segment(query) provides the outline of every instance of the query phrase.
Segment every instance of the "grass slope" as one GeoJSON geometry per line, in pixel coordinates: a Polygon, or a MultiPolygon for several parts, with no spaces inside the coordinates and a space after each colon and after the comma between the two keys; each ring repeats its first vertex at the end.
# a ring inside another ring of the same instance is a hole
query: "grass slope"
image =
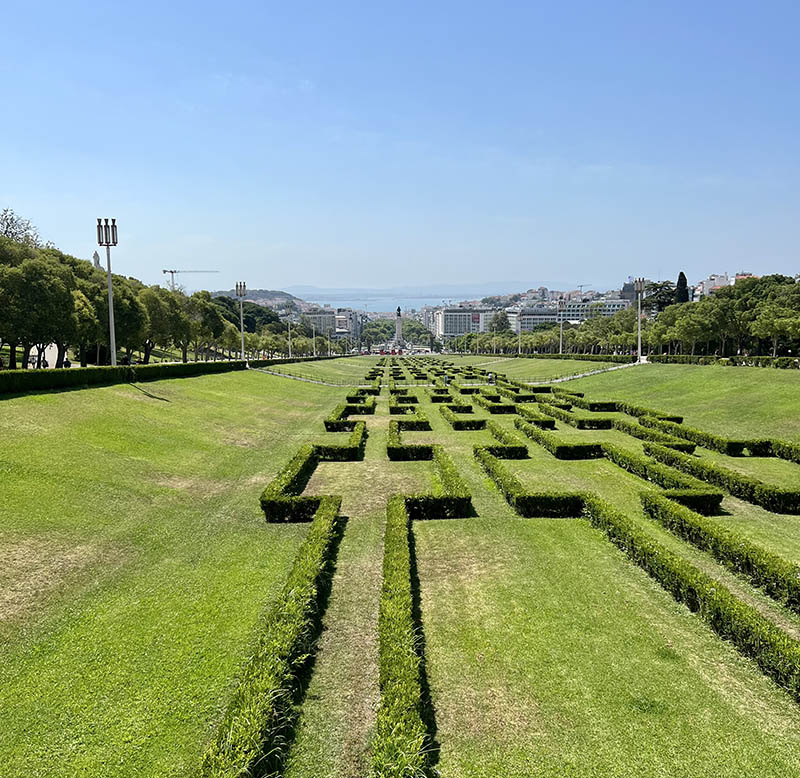
{"type": "Polygon", "coordinates": [[[333,404],[334,389],[298,383],[287,393],[285,381],[254,372],[29,396],[0,402],[0,477],[3,483],[3,520],[0,542],[3,593],[0,632],[0,756],[4,775],[178,776],[193,773],[227,700],[261,612],[283,582],[306,527],[266,525],[258,508],[257,493],[333,404]]]}

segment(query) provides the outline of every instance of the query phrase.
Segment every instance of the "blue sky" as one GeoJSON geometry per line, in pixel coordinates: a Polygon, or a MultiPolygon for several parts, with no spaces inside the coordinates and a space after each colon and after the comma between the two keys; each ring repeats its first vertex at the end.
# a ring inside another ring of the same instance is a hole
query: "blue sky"
{"type": "Polygon", "coordinates": [[[190,2],[115,4],[5,0],[0,55],[0,203],[33,220],[44,236],[78,257],[92,255],[96,216],[116,216],[121,228],[114,270],[159,284],[163,267],[219,269],[220,275],[187,277],[188,285],[227,288],[243,277],[251,288],[309,284],[344,287],[516,280],[524,284],[616,286],[630,274],[673,279],[682,268],[693,282],[711,271],[799,272],[800,56],[796,38],[800,17],[798,2],[451,2],[357,3],[190,2]]]}

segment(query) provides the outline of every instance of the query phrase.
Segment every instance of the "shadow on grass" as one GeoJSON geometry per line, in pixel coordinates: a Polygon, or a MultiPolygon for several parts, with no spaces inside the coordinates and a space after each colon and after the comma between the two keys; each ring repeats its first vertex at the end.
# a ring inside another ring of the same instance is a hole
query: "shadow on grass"
{"type": "Polygon", "coordinates": [[[437,729],[435,711],[431,695],[426,663],[425,650],[426,645],[422,619],[420,588],[420,583],[418,574],[416,550],[416,542],[413,530],[413,522],[409,523],[408,537],[410,564],[410,571],[412,602],[412,617],[417,634],[417,652],[420,659],[420,683],[422,699],[422,717],[427,729],[428,741],[426,745],[426,751],[428,755],[428,766],[431,776],[438,773],[433,769],[439,760],[440,745],[436,737],[437,729]]]}
{"type": "Polygon", "coordinates": [[[131,383],[130,382],[129,386],[134,389],[138,390],[149,398],[165,402],[172,402],[166,398],[158,396],[135,384],[131,383]]]}
{"type": "Polygon", "coordinates": [[[323,621],[329,602],[337,561],[339,547],[349,520],[347,516],[339,515],[336,524],[336,532],[331,544],[329,556],[318,578],[318,594],[312,628],[314,650],[304,660],[297,673],[295,686],[292,697],[292,710],[290,715],[286,718],[282,732],[269,745],[270,751],[266,753],[254,764],[251,772],[252,778],[277,778],[283,775],[287,760],[295,739],[302,707],[315,666],[319,639],[322,633],[323,621]]]}

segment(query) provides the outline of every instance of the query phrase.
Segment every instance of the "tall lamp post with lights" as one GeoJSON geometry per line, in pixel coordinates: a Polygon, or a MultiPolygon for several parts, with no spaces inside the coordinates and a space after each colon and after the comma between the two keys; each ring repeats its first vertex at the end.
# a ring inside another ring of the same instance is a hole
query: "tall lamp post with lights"
{"type": "Polygon", "coordinates": [[[638,303],[638,311],[637,322],[638,326],[637,331],[637,361],[642,362],[642,300],[645,287],[645,278],[636,278],[634,281],[634,289],[637,295],[638,303]]]}
{"type": "Polygon", "coordinates": [[[115,219],[104,219],[97,218],[97,233],[98,245],[106,247],[107,263],[107,277],[109,322],[109,343],[111,366],[117,366],[116,351],[116,344],[113,301],[110,247],[117,245],[117,227],[115,219]]]}
{"type": "Polygon", "coordinates": [[[563,323],[565,307],[565,301],[563,297],[560,297],[558,301],[558,316],[560,325],[559,348],[559,354],[563,354],[563,323]]]}
{"type": "Polygon", "coordinates": [[[238,297],[240,310],[240,325],[241,347],[241,359],[245,360],[244,334],[243,315],[243,303],[246,292],[246,283],[242,281],[240,282],[236,282],[235,287],[236,296],[238,297]]]}

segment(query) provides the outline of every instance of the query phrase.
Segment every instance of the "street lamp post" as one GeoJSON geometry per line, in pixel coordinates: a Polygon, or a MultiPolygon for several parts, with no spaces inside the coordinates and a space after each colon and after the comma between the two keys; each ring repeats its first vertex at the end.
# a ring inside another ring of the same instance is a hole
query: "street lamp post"
{"type": "Polygon", "coordinates": [[[316,359],[317,354],[316,347],[315,324],[312,320],[312,339],[313,351],[313,355],[316,359]]]}
{"type": "Polygon", "coordinates": [[[98,245],[105,246],[107,257],[107,274],[110,344],[109,342],[111,365],[115,367],[117,363],[116,354],[116,345],[114,315],[112,286],[111,263],[110,246],[117,246],[117,227],[115,219],[111,219],[109,225],[109,219],[104,219],[97,218],[97,231],[98,245]]]}
{"type": "Polygon", "coordinates": [[[245,360],[244,337],[243,312],[243,303],[246,292],[246,283],[242,281],[240,282],[236,282],[235,287],[236,294],[239,300],[240,314],[240,325],[241,347],[241,359],[245,360]]]}
{"type": "Polygon", "coordinates": [[[638,312],[637,321],[638,325],[637,332],[637,361],[642,362],[642,338],[641,334],[642,316],[642,299],[645,286],[645,278],[636,278],[634,281],[634,287],[638,300],[638,312]]]}
{"type": "Polygon", "coordinates": [[[565,306],[565,302],[563,297],[560,297],[558,301],[558,315],[560,326],[559,349],[559,354],[563,354],[563,322],[565,306]]]}
{"type": "Polygon", "coordinates": [[[292,357],[292,353],[291,330],[291,321],[287,319],[288,333],[288,358],[291,359],[292,357]]]}

